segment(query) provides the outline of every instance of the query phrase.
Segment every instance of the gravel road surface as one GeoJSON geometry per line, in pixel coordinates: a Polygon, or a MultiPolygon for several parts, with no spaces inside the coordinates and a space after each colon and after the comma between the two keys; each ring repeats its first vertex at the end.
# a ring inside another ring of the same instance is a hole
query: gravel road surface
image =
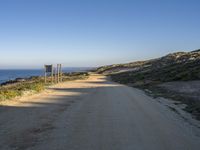
{"type": "Polygon", "coordinates": [[[92,75],[86,80],[62,83],[50,88],[45,92],[35,96],[30,96],[22,99],[18,102],[14,101],[5,103],[0,105],[0,150],[200,150],[200,140],[199,129],[194,127],[181,118],[176,113],[154,99],[146,95],[143,91],[115,83],[108,80],[105,76],[96,75],[92,75]]]}

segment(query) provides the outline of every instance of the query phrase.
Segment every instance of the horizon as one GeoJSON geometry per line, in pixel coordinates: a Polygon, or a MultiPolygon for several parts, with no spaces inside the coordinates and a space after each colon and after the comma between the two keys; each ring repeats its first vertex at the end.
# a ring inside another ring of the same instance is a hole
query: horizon
{"type": "MultiPolygon", "coordinates": [[[[158,58],[163,57],[169,54],[179,52],[191,52],[196,50],[200,50],[198,49],[196,49],[194,50],[177,51],[179,50],[176,51],[176,50],[165,54],[160,56],[149,58],[145,59],[141,59],[132,61],[127,61],[115,63],[101,65],[99,66],[63,66],[63,69],[70,68],[96,68],[104,66],[119,64],[131,63],[134,62],[141,61],[145,61],[153,59],[157,59],[158,58]]],[[[48,65],[46,64],[42,64],[38,67],[33,66],[31,67],[12,67],[12,66],[4,68],[2,67],[0,67],[0,70],[37,70],[44,69],[44,65],[48,65]]],[[[59,63],[55,64],[57,63],[51,65],[55,66],[59,63]]],[[[49,65],[51,64],[50,62],[49,65]]]]}
{"type": "Polygon", "coordinates": [[[62,63],[64,67],[97,67],[107,65],[125,63],[156,58],[161,57],[167,54],[179,51],[183,51],[187,52],[200,48],[199,44],[200,32],[199,28],[200,24],[199,16],[200,12],[199,8],[200,2],[196,0],[181,0],[171,0],[167,1],[161,0],[155,0],[151,1],[145,0],[136,1],[126,0],[111,0],[108,4],[105,0],[99,1],[85,0],[84,2],[80,0],[72,1],[56,0],[33,0],[29,1],[21,0],[18,1],[10,0],[1,2],[0,9],[0,18],[1,22],[0,27],[0,48],[1,52],[0,69],[37,69],[42,68],[44,64],[53,64],[62,63]]]}
{"type": "MultiPolygon", "coordinates": [[[[44,65],[43,67],[37,68],[0,68],[0,70],[19,70],[17,71],[22,70],[44,70],[44,65]]],[[[98,68],[96,67],[62,67],[63,70],[72,69],[87,69],[92,68],[90,69],[94,68],[98,68]]],[[[53,64],[53,65],[55,68],[57,64],[53,64]]]]}
{"type": "MultiPolygon", "coordinates": [[[[104,66],[114,65],[119,64],[123,64],[135,62],[140,61],[145,61],[155,59],[166,56],[166,55],[171,54],[171,53],[167,53],[167,54],[157,57],[146,59],[144,59],[132,61],[123,62],[119,63],[107,64],[99,66],[88,66],[90,67],[86,66],[74,66],[76,67],[72,66],[63,66],[63,69],[67,69],[71,68],[69,69],[82,68],[96,68],[104,66]]],[[[47,65],[45,64],[44,64],[39,67],[25,68],[21,67],[23,68],[18,67],[20,68],[16,67],[17,68],[12,67],[2,68],[0,66],[0,70],[42,70],[44,69],[44,65],[47,65]]],[[[180,52],[191,52],[197,50],[198,50],[200,49],[195,49],[195,50],[181,51],[177,51],[171,52],[173,53],[180,52]]],[[[51,65],[55,66],[58,64],[53,64],[51,65]]]]}

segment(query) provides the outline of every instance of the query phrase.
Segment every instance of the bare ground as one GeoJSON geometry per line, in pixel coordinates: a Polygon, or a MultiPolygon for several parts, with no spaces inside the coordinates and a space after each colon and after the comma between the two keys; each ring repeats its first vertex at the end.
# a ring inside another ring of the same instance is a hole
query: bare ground
{"type": "Polygon", "coordinates": [[[142,91],[112,82],[108,81],[105,76],[93,75],[88,79],[83,81],[79,81],[64,83],[55,86],[43,93],[38,95],[24,98],[19,101],[13,101],[2,103],[0,107],[0,149],[3,150],[88,150],[175,150],[198,150],[200,146],[200,129],[192,123],[187,121],[168,107],[174,105],[160,103],[147,95],[142,91]]]}
{"type": "Polygon", "coordinates": [[[166,89],[171,91],[174,92],[178,93],[182,95],[193,99],[194,100],[199,100],[200,102],[200,81],[198,80],[196,81],[182,81],[170,82],[164,83],[160,85],[159,86],[166,89]]]}

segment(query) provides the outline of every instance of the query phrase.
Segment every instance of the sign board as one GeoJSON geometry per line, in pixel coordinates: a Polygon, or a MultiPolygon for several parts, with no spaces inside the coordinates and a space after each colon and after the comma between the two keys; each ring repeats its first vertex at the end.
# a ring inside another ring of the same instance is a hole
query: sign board
{"type": "Polygon", "coordinates": [[[61,64],[57,64],[57,69],[52,67],[54,66],[52,65],[44,65],[44,80],[46,84],[48,82],[50,78],[49,76],[51,73],[51,80],[52,84],[53,82],[57,83],[62,82],[62,66],[61,64]],[[54,77],[55,74],[55,79],[54,77]]]}
{"type": "Polygon", "coordinates": [[[53,70],[53,65],[45,65],[45,72],[47,73],[51,73],[53,70]]]}

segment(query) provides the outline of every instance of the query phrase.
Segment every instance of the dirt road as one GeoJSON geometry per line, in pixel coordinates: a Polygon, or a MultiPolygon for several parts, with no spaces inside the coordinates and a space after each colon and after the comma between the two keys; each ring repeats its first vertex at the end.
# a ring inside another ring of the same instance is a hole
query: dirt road
{"type": "Polygon", "coordinates": [[[20,102],[10,102],[0,106],[0,150],[87,150],[199,150],[200,144],[199,130],[186,122],[174,112],[157,101],[146,95],[142,91],[108,81],[104,76],[93,75],[88,79],[83,81],[79,81],[64,83],[51,88],[45,93],[32,97],[22,99],[20,102]]]}

